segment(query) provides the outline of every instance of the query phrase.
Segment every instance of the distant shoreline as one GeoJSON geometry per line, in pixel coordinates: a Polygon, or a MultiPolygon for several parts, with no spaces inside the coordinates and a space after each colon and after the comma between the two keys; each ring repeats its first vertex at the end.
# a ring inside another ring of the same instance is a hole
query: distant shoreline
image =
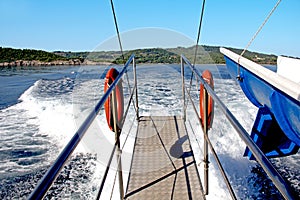
{"type": "MultiPolygon", "coordinates": [[[[106,66],[113,65],[121,65],[119,64],[107,62],[100,62],[86,61],[82,62],[72,61],[54,61],[50,62],[32,61],[27,61],[19,60],[21,61],[16,61],[8,63],[9,62],[0,63],[0,70],[1,68],[14,67],[39,67],[44,66],[42,67],[61,66],[87,66],[106,65],[106,66]]],[[[142,66],[145,65],[169,65],[172,63],[137,63],[137,64],[142,66]]],[[[202,65],[211,66],[215,65],[222,66],[226,66],[226,64],[224,63],[203,63],[195,65],[202,65]]],[[[264,64],[259,64],[264,66],[267,65],[277,65],[275,64],[271,64],[268,63],[264,64]]],[[[180,63],[174,63],[172,64],[176,64],[180,65],[180,63]]]]}
{"type": "Polygon", "coordinates": [[[95,62],[86,60],[82,62],[78,59],[73,59],[71,60],[58,60],[49,62],[45,62],[36,60],[29,61],[23,60],[19,60],[10,62],[6,62],[0,63],[0,67],[29,67],[48,66],[78,66],[97,65],[109,65],[113,63],[107,62],[95,62]]]}
{"type": "MultiPolygon", "coordinates": [[[[122,64],[133,54],[135,54],[135,61],[139,64],[165,64],[180,63],[180,55],[184,54],[187,59],[194,60],[195,45],[191,47],[180,47],[168,49],[155,48],[145,49],[139,49],[121,52],[117,51],[82,52],[65,52],[61,51],[49,52],[39,50],[6,48],[0,47],[0,67],[47,66],[56,66],[60,65],[64,66],[89,65],[99,65],[122,64]]],[[[197,58],[196,56],[197,63],[210,64],[225,64],[224,56],[220,52],[218,46],[204,46],[199,47],[197,58]]],[[[244,55],[247,58],[259,64],[266,65],[276,65],[277,56],[254,52],[246,51],[244,55]]],[[[238,54],[242,53],[241,49],[228,48],[238,54]]]]}

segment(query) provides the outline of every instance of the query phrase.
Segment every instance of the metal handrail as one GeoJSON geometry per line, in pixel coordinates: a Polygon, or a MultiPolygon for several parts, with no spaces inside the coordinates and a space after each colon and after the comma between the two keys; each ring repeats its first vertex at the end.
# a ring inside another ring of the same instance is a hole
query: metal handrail
{"type": "MultiPolygon", "coordinates": [[[[219,98],[212,88],[210,87],[202,77],[199,72],[189,61],[184,55],[181,55],[181,65],[184,70],[184,63],[186,63],[204,86],[205,89],[213,99],[215,103],[219,104],[219,107],[231,124],[235,129],[240,137],[245,143],[251,151],[257,161],[261,166],[267,174],[273,183],[285,199],[292,199],[294,198],[291,192],[290,186],[287,184],[279,173],[264,154],[259,148],[252,140],[247,132],[231,112],[219,98]]],[[[204,134],[204,137],[210,145],[207,135],[204,134]]],[[[186,116],[185,113],[186,112],[184,109],[184,117],[186,116]]],[[[184,76],[183,79],[183,85],[184,83],[184,76]]],[[[185,92],[185,89],[182,90],[185,92]]],[[[188,93],[189,95],[189,90],[188,93]]]]}
{"type": "MultiPolygon", "coordinates": [[[[133,67],[135,68],[134,56],[134,54],[132,54],[125,64],[122,70],[114,81],[96,105],[91,113],[87,117],[80,127],[60,154],[54,163],[48,170],[34,190],[30,195],[28,199],[42,199],[50,188],[53,183],[61,170],[80,142],[86,132],[87,131],[108,98],[112,93],[119,82],[123,76],[127,71],[128,66],[133,62],[133,67]]],[[[132,93],[137,90],[136,85],[132,93]]],[[[114,146],[112,153],[116,150],[114,146]]],[[[136,72],[134,68],[134,73],[136,72]]],[[[130,100],[128,104],[130,104],[130,100]]],[[[136,84],[136,79],[135,81],[136,84]]],[[[136,78],[136,74],[135,77],[136,78]]]]}

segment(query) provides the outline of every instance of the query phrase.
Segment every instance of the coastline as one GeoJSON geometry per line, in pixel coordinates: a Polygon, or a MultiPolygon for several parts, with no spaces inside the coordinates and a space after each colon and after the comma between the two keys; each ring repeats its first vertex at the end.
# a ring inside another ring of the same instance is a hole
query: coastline
{"type": "Polygon", "coordinates": [[[107,62],[97,62],[86,60],[83,61],[83,62],[79,59],[71,59],[69,60],[58,60],[47,62],[40,61],[36,60],[29,61],[25,60],[19,60],[10,62],[6,62],[0,63],[0,67],[13,67],[30,66],[53,66],[64,65],[68,66],[85,65],[109,65],[113,63],[107,62]]]}
{"type": "MultiPolygon", "coordinates": [[[[6,67],[41,66],[55,66],[60,65],[64,66],[89,65],[98,65],[123,64],[123,60],[120,52],[115,51],[91,52],[66,52],[62,51],[50,52],[39,50],[22,49],[4,48],[0,47],[0,68],[6,67]]],[[[186,48],[179,47],[171,49],[152,48],[148,49],[137,49],[124,52],[124,58],[129,57],[133,52],[136,56],[136,62],[140,64],[165,64],[180,63],[179,53],[184,54],[189,59],[193,59],[194,46],[186,48]]],[[[204,50],[208,53],[197,58],[199,63],[204,64],[225,64],[225,60],[219,51],[219,47],[213,46],[203,46],[204,50]]],[[[262,65],[275,65],[277,60],[276,55],[270,55],[247,51],[247,58],[262,65]]],[[[230,48],[236,52],[243,51],[240,49],[236,49],[230,48]]]]}
{"type": "MultiPolygon", "coordinates": [[[[19,60],[10,62],[6,62],[0,63],[0,68],[7,67],[28,67],[51,66],[76,66],[101,65],[110,65],[114,64],[115,65],[120,65],[115,63],[109,62],[96,62],[88,60],[84,60],[83,62],[78,59],[73,59],[71,60],[59,60],[48,62],[44,62],[36,60],[29,61],[25,60],[19,60]]],[[[202,63],[200,64],[195,64],[198,65],[206,65],[208,66],[213,65],[226,66],[226,64],[224,63],[202,63]]],[[[139,63],[139,65],[147,65],[151,64],[160,65],[171,64],[169,63],[149,63],[145,62],[143,63],[139,63]]],[[[265,63],[261,64],[260,62],[260,65],[264,66],[273,65],[277,65],[275,64],[265,63]]],[[[173,63],[176,64],[181,64],[179,63],[173,63]]]]}

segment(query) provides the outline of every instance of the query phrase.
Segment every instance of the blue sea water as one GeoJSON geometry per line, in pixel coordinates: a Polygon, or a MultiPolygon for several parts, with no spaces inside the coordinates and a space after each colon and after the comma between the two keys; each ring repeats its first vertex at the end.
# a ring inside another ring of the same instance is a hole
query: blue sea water
{"type": "Polygon", "coordinates": [[[71,73],[77,71],[79,67],[52,66],[50,67],[20,67],[0,68],[0,86],[1,84],[0,91],[1,96],[0,103],[0,109],[6,108],[19,102],[19,97],[30,87],[37,81],[41,79],[47,79],[51,80],[57,79],[61,79],[65,77],[75,78],[76,73],[71,73]]]}
{"type": "MultiPolygon", "coordinates": [[[[103,85],[106,66],[90,66],[78,67],[50,66],[52,67],[28,68],[6,68],[0,70],[0,178],[0,199],[26,199],[37,183],[76,130],[82,120],[100,98],[103,93],[103,85]]],[[[281,198],[277,191],[257,164],[242,157],[244,145],[237,137],[237,135],[232,135],[233,129],[229,127],[220,112],[216,109],[212,139],[217,151],[221,152],[221,158],[240,199],[281,198]]],[[[142,115],[160,114],[175,115],[182,111],[181,100],[180,67],[176,65],[143,65],[138,67],[140,111],[142,115]]],[[[97,186],[100,178],[93,175],[98,173],[97,168],[99,158],[94,154],[80,149],[71,159],[48,194],[47,198],[53,197],[71,199],[93,199],[97,191],[97,186]]],[[[249,103],[239,87],[231,77],[224,66],[208,66],[199,66],[200,71],[210,67],[215,79],[215,91],[246,128],[249,132],[255,117],[256,108],[249,103]]],[[[291,182],[295,191],[300,191],[299,154],[291,157],[272,160],[284,177],[291,182]]],[[[219,185],[219,178],[212,180],[216,194],[211,194],[211,199],[225,197],[217,193],[221,190],[225,190],[223,185],[219,185]]],[[[191,95],[197,96],[198,91],[196,86],[191,95]]],[[[124,77],[124,89],[129,90],[124,77]]],[[[100,126],[105,126],[105,122],[99,120],[100,126]]],[[[212,173],[218,177],[212,166],[212,173]]],[[[193,147],[197,147],[194,137],[193,147]]],[[[191,74],[187,73],[187,77],[191,74]]]]}

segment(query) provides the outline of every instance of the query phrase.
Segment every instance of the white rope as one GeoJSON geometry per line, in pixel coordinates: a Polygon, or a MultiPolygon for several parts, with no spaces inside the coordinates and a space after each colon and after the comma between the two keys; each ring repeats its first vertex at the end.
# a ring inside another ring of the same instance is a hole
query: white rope
{"type": "Polygon", "coordinates": [[[242,79],[240,75],[240,59],[248,49],[249,47],[253,42],[257,36],[260,32],[267,22],[278,6],[280,4],[281,0],[278,0],[278,1],[271,11],[262,24],[251,39],[240,55],[238,59],[238,64],[237,62],[238,68],[237,78],[240,82],[242,79]]]}
{"type": "Polygon", "coordinates": [[[259,33],[265,25],[266,23],[274,12],[278,6],[280,4],[281,0],[278,0],[278,1],[267,17],[257,31],[251,39],[241,54],[240,57],[243,56],[243,55],[255,39],[259,33]]]}

